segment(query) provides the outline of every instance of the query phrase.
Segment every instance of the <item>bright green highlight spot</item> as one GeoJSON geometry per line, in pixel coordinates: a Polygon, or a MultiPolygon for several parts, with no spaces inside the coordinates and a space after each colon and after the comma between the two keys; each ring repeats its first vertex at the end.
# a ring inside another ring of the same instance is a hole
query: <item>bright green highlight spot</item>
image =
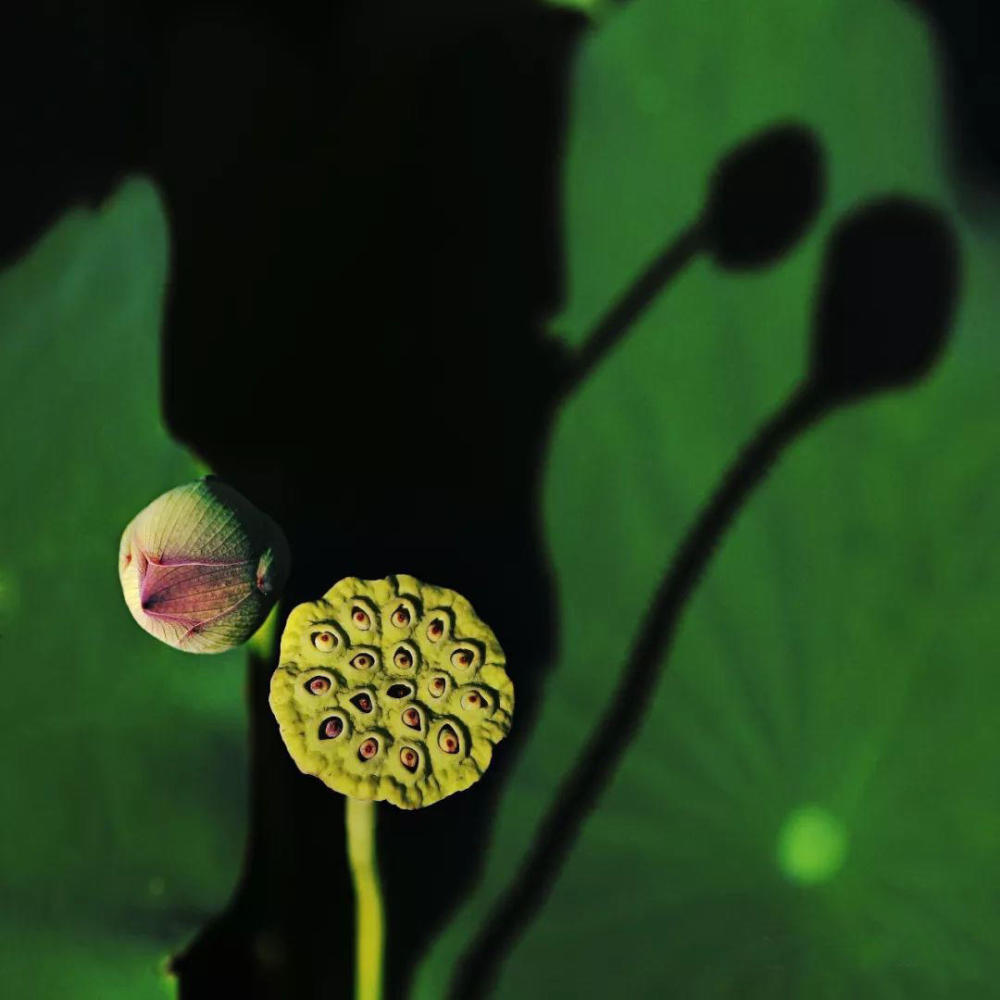
{"type": "Polygon", "coordinates": [[[829,880],[840,870],[846,854],[847,836],[842,824],[826,810],[819,806],[809,805],[794,810],[787,818],[779,834],[778,843],[778,864],[784,875],[792,881],[805,885],[815,885],[829,880]]]}

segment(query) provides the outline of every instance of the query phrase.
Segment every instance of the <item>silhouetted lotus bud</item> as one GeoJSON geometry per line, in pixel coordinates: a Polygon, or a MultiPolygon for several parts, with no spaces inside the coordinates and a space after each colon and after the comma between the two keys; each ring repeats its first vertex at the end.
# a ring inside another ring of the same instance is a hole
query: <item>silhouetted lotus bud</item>
{"type": "Polygon", "coordinates": [[[189,652],[214,653],[234,648],[249,639],[267,616],[287,578],[289,566],[288,546],[280,528],[238,492],[212,476],[168,491],[143,509],[125,529],[120,543],[119,572],[125,600],[132,614],[143,629],[173,647],[189,652]]]}
{"type": "Polygon", "coordinates": [[[792,247],[813,221],[821,204],[825,186],[825,174],[822,150],[813,133],[803,126],[787,124],[770,129],[738,147],[720,162],[712,177],[704,222],[709,249],[719,266],[732,269],[751,268],[769,264],[792,247]]]}
{"type": "Polygon", "coordinates": [[[892,197],[868,205],[848,215],[837,225],[828,244],[816,318],[811,380],[816,390],[835,398],[855,395],[916,380],[928,372],[941,354],[953,315],[959,284],[957,241],[951,226],[939,210],[903,197],[892,197]]]}

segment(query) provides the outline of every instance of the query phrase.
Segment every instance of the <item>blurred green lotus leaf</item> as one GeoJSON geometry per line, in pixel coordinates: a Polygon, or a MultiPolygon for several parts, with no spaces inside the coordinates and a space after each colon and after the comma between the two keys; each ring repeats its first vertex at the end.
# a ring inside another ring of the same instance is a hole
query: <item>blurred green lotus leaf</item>
{"type": "Polygon", "coordinates": [[[0,495],[0,656],[4,669],[0,761],[0,785],[5,789],[0,840],[0,994],[10,997],[141,1000],[175,992],[164,971],[165,959],[224,907],[238,876],[243,851],[246,773],[242,655],[222,654],[205,670],[192,669],[180,654],[137,630],[122,600],[112,560],[123,526],[148,498],[197,475],[193,461],[170,440],[159,418],[159,337],[167,261],[167,225],[157,195],[149,183],[129,180],[97,211],[72,210],[0,277],[0,459],[5,483],[0,495]]]}

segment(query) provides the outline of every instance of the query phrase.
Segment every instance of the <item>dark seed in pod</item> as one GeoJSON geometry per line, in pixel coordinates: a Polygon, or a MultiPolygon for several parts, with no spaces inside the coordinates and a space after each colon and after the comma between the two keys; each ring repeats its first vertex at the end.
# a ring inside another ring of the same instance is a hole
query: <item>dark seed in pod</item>
{"type": "Polygon", "coordinates": [[[374,738],[368,738],[359,746],[358,755],[361,760],[369,760],[377,754],[378,750],[378,741],[374,738]]]}
{"type": "Polygon", "coordinates": [[[403,698],[408,696],[413,691],[408,684],[397,683],[390,686],[387,690],[387,695],[392,698],[403,698]]]}
{"type": "Polygon", "coordinates": [[[444,624],[443,620],[439,618],[435,618],[430,623],[427,630],[427,636],[432,641],[436,641],[441,638],[444,632],[444,624]]]}
{"type": "Polygon", "coordinates": [[[306,687],[309,692],[314,695],[322,695],[331,689],[331,682],[327,677],[321,676],[317,676],[312,678],[307,682],[306,687]]]}
{"type": "Polygon", "coordinates": [[[400,758],[401,762],[406,769],[412,772],[416,769],[418,762],[418,755],[414,749],[406,747],[400,751],[400,758]]]}
{"type": "Polygon", "coordinates": [[[410,624],[410,615],[409,611],[406,607],[401,605],[393,613],[391,619],[392,623],[398,627],[403,628],[410,624]]]}
{"type": "Polygon", "coordinates": [[[446,687],[446,680],[442,677],[435,677],[431,679],[429,686],[432,696],[436,697],[440,697],[444,694],[446,687]]]}
{"type": "Polygon", "coordinates": [[[373,707],[369,694],[361,693],[351,698],[351,702],[362,712],[367,714],[371,712],[373,707]]]}
{"type": "Polygon", "coordinates": [[[402,715],[402,720],[404,724],[411,728],[416,729],[420,729],[420,714],[416,709],[411,707],[405,710],[402,715]]]}
{"type": "Polygon", "coordinates": [[[320,727],[319,734],[319,739],[336,739],[343,731],[344,726],[343,721],[338,717],[334,716],[324,720],[320,727]]]}
{"type": "Polygon", "coordinates": [[[393,659],[396,666],[400,669],[409,669],[413,664],[413,658],[411,653],[404,648],[400,648],[395,653],[393,659]]]}
{"type": "Polygon", "coordinates": [[[374,657],[367,653],[359,653],[350,661],[352,666],[358,669],[366,670],[371,668],[374,664],[374,657]]]}

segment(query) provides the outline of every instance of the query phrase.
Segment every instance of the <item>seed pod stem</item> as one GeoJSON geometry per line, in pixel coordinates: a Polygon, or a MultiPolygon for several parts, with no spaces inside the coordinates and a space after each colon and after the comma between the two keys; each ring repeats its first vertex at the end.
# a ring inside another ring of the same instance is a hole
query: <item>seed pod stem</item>
{"type": "Polygon", "coordinates": [[[375,843],[375,802],[346,796],[345,819],[348,859],[355,891],[355,939],[356,943],[355,980],[355,1000],[380,1000],[382,993],[383,960],[385,928],[383,904],[377,866],[375,843]]]}

